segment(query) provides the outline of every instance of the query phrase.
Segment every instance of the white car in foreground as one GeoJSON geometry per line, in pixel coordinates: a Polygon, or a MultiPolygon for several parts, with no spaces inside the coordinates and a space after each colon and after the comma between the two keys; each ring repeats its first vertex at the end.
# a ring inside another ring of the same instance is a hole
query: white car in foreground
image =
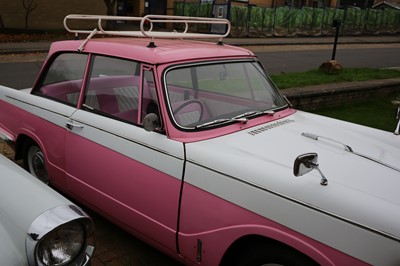
{"type": "Polygon", "coordinates": [[[28,265],[33,266],[62,265],[89,265],[94,249],[93,243],[94,239],[92,219],[77,206],[38,180],[33,178],[24,170],[8,159],[0,155],[0,208],[0,265],[9,266],[21,266],[28,265]]]}

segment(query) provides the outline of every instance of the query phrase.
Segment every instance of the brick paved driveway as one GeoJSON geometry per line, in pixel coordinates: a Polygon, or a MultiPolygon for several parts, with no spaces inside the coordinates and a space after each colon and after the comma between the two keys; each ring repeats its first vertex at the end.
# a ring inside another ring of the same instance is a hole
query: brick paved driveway
{"type": "MultiPolygon", "coordinates": [[[[92,266],[156,266],[177,266],[181,265],[168,257],[137,239],[90,210],[87,211],[93,219],[95,224],[96,247],[94,257],[92,261],[92,266]]],[[[0,139],[0,153],[11,159],[14,157],[14,152],[0,139]]],[[[21,162],[16,163],[21,164],[21,162]]]]}

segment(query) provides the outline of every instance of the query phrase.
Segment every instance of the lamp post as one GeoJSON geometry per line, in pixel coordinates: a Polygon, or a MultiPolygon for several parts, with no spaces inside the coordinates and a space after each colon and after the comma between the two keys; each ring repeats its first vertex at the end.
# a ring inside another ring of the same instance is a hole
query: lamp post
{"type": "Polygon", "coordinates": [[[341,20],[337,19],[335,19],[332,26],[335,28],[336,28],[334,44],[333,49],[332,56],[331,60],[335,60],[336,50],[338,39],[339,32],[341,25],[341,20]]]}
{"type": "Polygon", "coordinates": [[[318,68],[321,70],[326,73],[331,74],[335,74],[339,73],[342,69],[342,66],[335,60],[336,52],[337,45],[339,32],[341,24],[341,20],[337,19],[336,18],[333,22],[332,27],[337,29],[336,30],[334,44],[331,61],[330,59],[329,61],[322,63],[322,65],[318,68]]]}

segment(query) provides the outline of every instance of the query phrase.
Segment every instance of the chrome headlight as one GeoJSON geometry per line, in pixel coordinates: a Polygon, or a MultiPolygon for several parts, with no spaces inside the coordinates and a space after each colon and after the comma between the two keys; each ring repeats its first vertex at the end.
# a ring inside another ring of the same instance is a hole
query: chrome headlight
{"type": "Polygon", "coordinates": [[[77,259],[81,253],[86,241],[85,240],[85,232],[83,227],[78,221],[74,221],[69,223],[62,225],[49,233],[42,238],[39,243],[37,247],[36,254],[38,261],[44,265],[65,265],[77,259]]]}
{"type": "Polygon", "coordinates": [[[36,218],[30,227],[26,241],[26,248],[28,259],[30,265],[46,266],[51,265],[61,266],[66,265],[86,265],[90,259],[94,251],[93,242],[94,242],[93,235],[92,221],[85,213],[75,206],[61,206],[47,211],[36,218]]]}

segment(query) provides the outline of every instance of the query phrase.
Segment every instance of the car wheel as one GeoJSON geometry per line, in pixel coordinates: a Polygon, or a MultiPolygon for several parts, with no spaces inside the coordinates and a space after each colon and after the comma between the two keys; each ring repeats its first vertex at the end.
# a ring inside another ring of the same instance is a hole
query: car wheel
{"type": "Polygon", "coordinates": [[[251,246],[243,251],[235,261],[232,265],[241,266],[274,266],[278,265],[293,266],[308,266],[319,265],[306,256],[299,252],[289,247],[282,245],[274,243],[264,243],[251,247],[251,246]]]}
{"type": "Polygon", "coordinates": [[[37,178],[46,184],[49,184],[49,179],[47,173],[46,167],[45,158],[43,153],[36,143],[32,142],[33,141],[29,141],[25,144],[24,155],[24,165],[25,169],[35,177],[37,178]]]}

